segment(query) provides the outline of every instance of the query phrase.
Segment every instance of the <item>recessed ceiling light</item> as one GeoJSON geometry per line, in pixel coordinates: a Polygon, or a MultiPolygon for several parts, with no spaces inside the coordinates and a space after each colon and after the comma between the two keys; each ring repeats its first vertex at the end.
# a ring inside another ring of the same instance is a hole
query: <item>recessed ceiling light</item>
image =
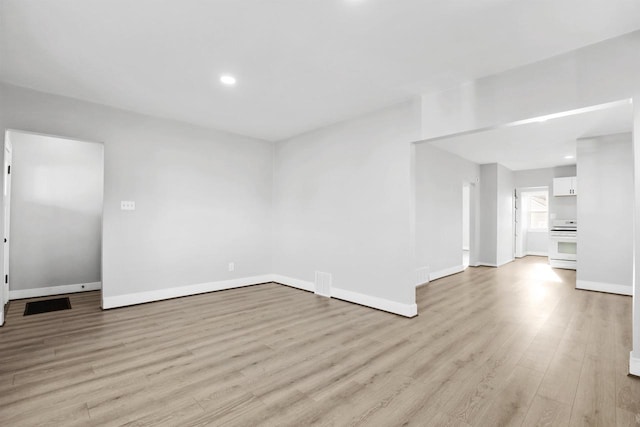
{"type": "Polygon", "coordinates": [[[225,85],[230,86],[232,86],[236,84],[236,78],[230,75],[222,75],[220,78],[220,82],[225,85]]]}
{"type": "Polygon", "coordinates": [[[566,159],[572,159],[575,157],[572,155],[567,155],[563,157],[566,159]]]}

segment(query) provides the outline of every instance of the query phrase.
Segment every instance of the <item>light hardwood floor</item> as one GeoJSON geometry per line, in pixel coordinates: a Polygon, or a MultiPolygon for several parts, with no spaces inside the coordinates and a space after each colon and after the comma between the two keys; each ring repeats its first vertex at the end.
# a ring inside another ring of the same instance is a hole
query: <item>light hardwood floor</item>
{"type": "Polygon", "coordinates": [[[274,284],[237,289],[101,312],[98,292],[71,295],[73,310],[22,317],[25,301],[11,302],[6,325],[0,329],[0,426],[63,425],[238,425],[303,426],[312,425],[429,426],[640,425],[640,379],[626,376],[631,336],[631,297],[574,290],[575,272],[549,269],[544,258],[528,257],[498,269],[478,267],[434,282],[416,290],[420,315],[413,320],[274,284]]]}

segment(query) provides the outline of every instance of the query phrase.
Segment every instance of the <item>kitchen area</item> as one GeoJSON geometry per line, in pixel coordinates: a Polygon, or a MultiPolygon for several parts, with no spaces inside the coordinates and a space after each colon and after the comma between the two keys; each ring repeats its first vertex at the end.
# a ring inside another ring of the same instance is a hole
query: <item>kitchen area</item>
{"type": "MultiPolygon", "coordinates": [[[[577,219],[558,219],[555,213],[550,213],[549,230],[548,252],[549,264],[554,268],[560,268],[576,270],[577,262],[577,219]]],[[[577,176],[559,177],[553,179],[552,193],[554,198],[562,197],[575,199],[578,195],[577,184],[577,176]]],[[[568,199],[568,204],[577,204],[575,200],[568,199]]]]}
{"type": "MultiPolygon", "coordinates": [[[[632,263],[633,248],[631,231],[633,226],[633,201],[627,191],[633,184],[631,133],[618,133],[576,140],[575,167],[551,168],[547,170],[548,194],[548,213],[547,256],[550,267],[576,270],[576,289],[631,295],[632,289],[632,263]],[[578,192],[578,179],[580,183],[580,192],[578,192]]],[[[531,246],[526,237],[531,236],[531,232],[525,232],[524,252],[518,256],[543,255],[542,253],[527,253],[526,248],[531,246]]],[[[520,171],[516,173],[516,182],[519,175],[529,176],[533,171],[520,171]]]]}
{"type": "Polygon", "coordinates": [[[580,112],[559,113],[550,117],[532,119],[520,124],[435,140],[429,143],[433,149],[423,155],[431,174],[424,173],[424,182],[434,184],[423,190],[431,195],[429,200],[445,201],[443,181],[451,182],[451,202],[435,213],[434,207],[440,208],[440,204],[424,204],[424,223],[439,224],[429,229],[430,240],[439,235],[443,223],[448,223],[446,235],[451,235],[457,228],[455,213],[469,210],[463,202],[465,185],[472,189],[475,208],[468,213],[475,223],[470,232],[471,242],[463,239],[464,222],[460,213],[461,248],[453,248],[443,256],[444,238],[433,244],[420,267],[436,263],[435,271],[444,275],[464,270],[468,262],[471,266],[500,267],[517,259],[529,256],[543,257],[551,269],[576,270],[575,288],[630,296],[633,288],[633,195],[631,190],[634,186],[631,114],[633,105],[626,100],[610,105],[592,107],[580,112]]]}

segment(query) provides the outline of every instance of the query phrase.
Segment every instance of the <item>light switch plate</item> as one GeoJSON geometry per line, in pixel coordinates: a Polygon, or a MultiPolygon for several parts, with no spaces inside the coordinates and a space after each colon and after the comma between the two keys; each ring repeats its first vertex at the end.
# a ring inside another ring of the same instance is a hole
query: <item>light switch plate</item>
{"type": "Polygon", "coordinates": [[[135,210],[135,201],[121,201],[121,210],[135,210]]]}

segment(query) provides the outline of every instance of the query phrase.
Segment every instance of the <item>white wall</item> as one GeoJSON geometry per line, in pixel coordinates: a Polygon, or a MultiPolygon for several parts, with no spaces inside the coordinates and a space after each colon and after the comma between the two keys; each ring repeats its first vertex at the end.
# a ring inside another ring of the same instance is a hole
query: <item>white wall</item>
{"type": "MultiPolygon", "coordinates": [[[[470,248],[470,206],[470,184],[464,184],[462,192],[462,250],[469,250],[470,248]]],[[[479,168],[476,172],[476,176],[479,177],[479,168]]]]}
{"type": "Polygon", "coordinates": [[[100,282],[103,181],[103,148],[101,144],[54,138],[33,134],[11,132],[10,136],[13,146],[11,209],[11,232],[10,291],[87,283],[100,282]]]}
{"type": "Polygon", "coordinates": [[[630,370],[640,376],[640,292],[640,226],[640,172],[640,115],[638,104],[640,97],[640,48],[640,30],[614,39],[609,40],[529,65],[474,81],[462,86],[436,94],[425,94],[422,99],[422,134],[425,139],[509,123],[515,121],[634,97],[634,178],[634,255],[634,291],[636,296],[633,302],[633,351],[630,370]]]}
{"type": "Polygon", "coordinates": [[[103,244],[103,296],[106,302],[122,303],[141,302],[146,298],[175,296],[168,288],[251,277],[271,273],[270,259],[272,164],[273,147],[270,143],[171,121],[154,118],[72,99],[0,84],[0,129],[16,129],[104,143],[105,170],[103,244]],[[136,211],[120,211],[120,200],[136,201],[136,211]],[[226,263],[235,261],[235,272],[229,272],[226,263]],[[135,293],[137,298],[128,298],[135,293]]]}
{"type": "MultiPolygon", "coordinates": [[[[553,197],[553,179],[557,177],[565,177],[576,176],[576,165],[569,165],[550,168],[546,168],[516,171],[514,173],[515,185],[517,189],[547,187],[549,194],[549,213],[551,219],[577,219],[577,196],[553,197]]],[[[528,231],[525,230],[523,238],[524,250],[523,255],[529,254],[548,255],[548,232],[528,231]]]]}
{"type": "Polygon", "coordinates": [[[426,143],[416,145],[415,173],[416,183],[416,268],[428,267],[432,277],[441,277],[444,274],[462,270],[463,212],[463,183],[475,182],[480,173],[479,165],[426,143]]]}
{"type": "Polygon", "coordinates": [[[578,198],[578,236],[577,287],[608,292],[613,292],[632,295],[633,262],[633,238],[630,232],[633,228],[633,198],[630,190],[633,185],[632,134],[619,134],[590,139],[579,140],[577,146],[578,171],[580,179],[578,198]]]}
{"type": "Polygon", "coordinates": [[[562,177],[571,177],[577,174],[575,165],[561,166],[551,168],[547,168],[517,171],[514,172],[515,184],[517,188],[534,187],[548,187],[549,195],[549,210],[550,216],[559,219],[576,219],[577,215],[577,197],[570,196],[556,197],[553,196],[553,178],[562,177]]]}
{"type": "Polygon", "coordinates": [[[515,187],[513,171],[498,163],[497,168],[497,243],[496,247],[497,251],[496,259],[499,266],[514,260],[514,241],[515,237],[514,222],[514,191],[515,187]]]}
{"type": "Polygon", "coordinates": [[[628,34],[532,64],[482,78],[443,92],[426,94],[422,97],[423,139],[431,138],[491,127],[550,114],[631,98],[640,91],[640,57],[637,53],[640,42],[640,30],[628,34]]]}
{"type": "Polygon", "coordinates": [[[539,232],[529,231],[526,233],[525,250],[526,254],[532,255],[547,256],[548,254],[549,243],[548,232],[539,232]]]}
{"type": "Polygon", "coordinates": [[[405,103],[354,120],[331,126],[276,144],[274,182],[275,224],[274,269],[278,274],[307,283],[314,282],[314,271],[332,273],[334,288],[410,306],[415,308],[413,234],[413,179],[411,167],[412,147],[410,143],[417,140],[420,134],[420,115],[418,103],[405,103]]]}
{"type": "Polygon", "coordinates": [[[633,222],[634,226],[633,237],[633,305],[632,309],[633,323],[632,333],[633,339],[633,347],[630,357],[630,361],[629,372],[640,377],[640,100],[640,82],[638,82],[637,90],[634,99],[634,113],[633,120],[634,124],[633,133],[633,147],[634,182],[633,189],[634,207],[633,222]]]}

